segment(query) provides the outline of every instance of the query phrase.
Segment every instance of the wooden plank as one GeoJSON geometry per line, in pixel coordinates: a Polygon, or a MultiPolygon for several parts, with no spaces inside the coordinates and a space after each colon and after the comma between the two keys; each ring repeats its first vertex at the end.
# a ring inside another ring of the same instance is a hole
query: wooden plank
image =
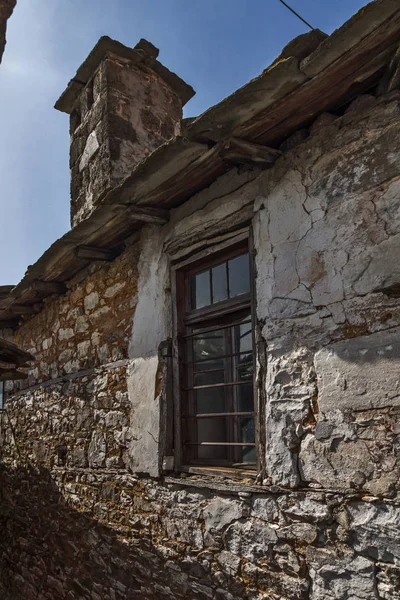
{"type": "Polygon", "coordinates": [[[255,443],[245,442],[240,443],[238,442],[184,442],[184,445],[191,446],[245,446],[253,446],[257,445],[255,443]]]}
{"type": "Polygon", "coordinates": [[[0,338],[0,359],[7,362],[12,362],[18,364],[18,366],[24,366],[27,362],[35,360],[33,356],[27,352],[18,347],[17,345],[2,338],[0,338]]]}
{"type": "Polygon", "coordinates": [[[156,189],[188,167],[210,149],[207,144],[194,142],[182,136],[178,136],[158,148],[136,166],[128,177],[119,186],[108,192],[102,200],[102,204],[135,204],[150,192],[156,189]]]}
{"type": "Polygon", "coordinates": [[[28,375],[24,373],[15,370],[11,370],[7,371],[0,370],[0,382],[8,381],[13,380],[23,380],[28,378],[28,375]]]}
{"type": "Polygon", "coordinates": [[[16,318],[12,319],[6,319],[0,320],[0,330],[9,329],[16,329],[18,326],[18,319],[14,319],[16,318]]]}
{"type": "Polygon", "coordinates": [[[83,258],[89,260],[111,261],[115,259],[123,250],[123,248],[111,249],[97,247],[85,245],[82,245],[75,248],[74,252],[79,258],[83,258]]]}
{"type": "Polygon", "coordinates": [[[232,162],[242,164],[254,164],[264,166],[272,166],[283,153],[278,150],[274,149],[237,138],[233,137],[223,144],[220,153],[221,157],[232,162]]]}
{"type": "Polygon", "coordinates": [[[61,282],[54,281],[34,280],[30,285],[28,289],[38,293],[46,295],[57,294],[64,294],[67,289],[65,283],[61,282]]]}
{"type": "Polygon", "coordinates": [[[170,211],[161,209],[153,208],[144,208],[128,206],[130,207],[127,211],[130,219],[136,220],[145,223],[151,224],[158,225],[162,226],[168,223],[170,219],[170,211]]]}
{"type": "Polygon", "coordinates": [[[138,206],[148,205],[166,208],[170,208],[178,206],[193,195],[209,185],[215,179],[231,168],[228,163],[220,157],[221,145],[217,145],[205,153],[192,163],[156,188],[148,193],[138,201],[138,206]]]}
{"type": "Polygon", "coordinates": [[[10,362],[5,362],[0,360],[0,371],[1,369],[6,370],[15,369],[19,366],[17,364],[10,362]]]}
{"type": "Polygon", "coordinates": [[[1,286],[0,287],[0,299],[4,297],[7,297],[15,286],[13,285],[3,285],[1,286]]]}
{"type": "Polygon", "coordinates": [[[8,309],[9,313],[13,315],[32,315],[36,314],[41,311],[40,310],[40,306],[34,305],[28,305],[18,304],[16,303],[11,305],[8,309]]]}
{"type": "MultiPolygon", "coordinates": [[[[189,473],[194,475],[211,476],[216,481],[221,481],[221,477],[225,477],[231,479],[240,479],[255,480],[257,473],[254,467],[252,471],[250,466],[239,468],[230,467],[192,466],[181,466],[180,471],[189,473]]],[[[220,485],[225,494],[228,490],[232,493],[231,488],[232,484],[227,484],[221,483],[220,485]]],[[[212,484],[208,484],[204,481],[197,485],[200,488],[212,488],[212,484]]],[[[247,491],[248,484],[240,483],[240,492],[247,491]]],[[[187,479],[185,479],[181,482],[175,479],[175,483],[182,485],[186,485],[187,479]]],[[[195,482],[200,480],[195,479],[188,485],[196,487],[195,482]]],[[[257,492],[261,492],[263,488],[257,488],[257,492]]],[[[168,479],[171,484],[172,477],[168,479]]]]}

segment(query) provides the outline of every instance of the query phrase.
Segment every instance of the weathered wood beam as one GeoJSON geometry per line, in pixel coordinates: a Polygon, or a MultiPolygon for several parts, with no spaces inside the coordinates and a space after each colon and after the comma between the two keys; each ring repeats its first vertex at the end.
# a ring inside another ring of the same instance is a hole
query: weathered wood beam
{"type": "Polygon", "coordinates": [[[111,249],[97,247],[91,246],[81,245],[76,247],[74,251],[76,256],[83,259],[89,260],[93,260],[112,261],[121,253],[123,249],[122,247],[111,249]]]}
{"type": "Polygon", "coordinates": [[[2,382],[10,380],[18,380],[27,379],[28,375],[24,373],[15,370],[11,370],[7,371],[0,370],[0,382],[2,382]]]}
{"type": "Polygon", "coordinates": [[[269,165],[273,165],[278,158],[282,155],[281,151],[241,139],[233,137],[223,144],[220,152],[220,156],[225,159],[235,163],[244,164],[269,165]]]}
{"type": "Polygon", "coordinates": [[[129,217],[137,220],[142,222],[157,225],[164,225],[168,223],[170,218],[170,211],[165,209],[150,208],[143,208],[135,206],[129,207],[129,217]]]}
{"type": "Polygon", "coordinates": [[[215,145],[214,147],[206,151],[199,157],[167,180],[162,182],[159,186],[149,191],[138,200],[139,206],[162,206],[168,208],[175,207],[182,203],[193,195],[209,185],[215,178],[221,175],[230,168],[226,161],[220,157],[221,145],[215,145]]]}
{"type": "Polygon", "coordinates": [[[5,362],[0,360],[0,370],[10,370],[17,369],[18,365],[15,363],[9,362],[11,363],[5,362]]]}
{"type": "Polygon", "coordinates": [[[10,294],[11,290],[16,286],[13,285],[4,285],[0,286],[0,298],[6,297],[10,294]]]}
{"type": "Polygon", "coordinates": [[[7,329],[16,329],[18,325],[18,319],[2,319],[4,320],[0,320],[0,330],[7,329]]]}
{"type": "Polygon", "coordinates": [[[11,314],[20,316],[21,315],[32,315],[38,313],[41,307],[37,305],[38,304],[32,305],[12,304],[8,309],[8,310],[11,314]]]}
{"type": "Polygon", "coordinates": [[[50,281],[36,280],[32,282],[27,290],[45,294],[47,295],[54,294],[62,294],[66,292],[67,288],[64,283],[55,281],[50,281]]]}

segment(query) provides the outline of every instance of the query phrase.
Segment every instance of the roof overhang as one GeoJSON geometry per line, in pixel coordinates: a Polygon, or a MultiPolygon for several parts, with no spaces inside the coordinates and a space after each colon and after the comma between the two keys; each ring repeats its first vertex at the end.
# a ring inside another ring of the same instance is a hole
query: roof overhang
{"type": "Polygon", "coordinates": [[[0,382],[8,380],[26,379],[27,375],[17,369],[22,368],[27,368],[30,362],[34,361],[34,357],[30,354],[22,350],[16,345],[0,337],[0,382]]]}
{"type": "Polygon", "coordinates": [[[123,241],[146,223],[164,224],[168,221],[169,211],[212,183],[215,179],[238,163],[249,163],[269,167],[280,154],[277,149],[284,140],[298,129],[308,125],[321,113],[345,104],[378,82],[399,46],[400,36],[400,5],[398,0],[374,0],[329,37],[325,39],[306,57],[290,56],[276,61],[258,77],[197,118],[184,121],[181,135],[160,147],[135,167],[119,186],[105,192],[93,213],[54,243],[33,266],[29,268],[21,282],[11,290],[7,297],[0,300],[0,323],[16,324],[20,318],[39,312],[44,297],[65,291],[65,284],[93,259],[111,260],[123,249],[123,241]]]}

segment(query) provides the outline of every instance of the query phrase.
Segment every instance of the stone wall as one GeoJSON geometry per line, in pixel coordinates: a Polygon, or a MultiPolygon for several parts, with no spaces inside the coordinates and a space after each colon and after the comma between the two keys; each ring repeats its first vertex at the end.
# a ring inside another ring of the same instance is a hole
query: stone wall
{"type": "Polygon", "coordinates": [[[11,426],[3,432],[5,445],[9,448],[15,444],[26,459],[50,468],[59,464],[78,467],[127,466],[126,452],[130,441],[130,406],[127,389],[128,349],[137,298],[137,277],[138,243],[133,239],[128,241],[126,251],[112,263],[91,266],[77,281],[71,283],[69,291],[63,296],[50,298],[42,312],[21,326],[14,337],[23,348],[29,347],[36,359],[27,381],[8,383],[10,394],[13,394],[11,426]]]}
{"type": "Polygon", "coordinates": [[[107,57],[101,63],[76,100],[70,119],[71,148],[70,153],[71,185],[71,221],[72,227],[91,214],[103,194],[118,184],[132,171],[133,167],[163,143],[173,137],[182,116],[182,101],[178,96],[155,72],[143,65],[139,67],[128,59],[109,52],[107,57]]]}
{"type": "Polygon", "coordinates": [[[30,372],[28,382],[13,385],[18,387],[29,386],[127,358],[133,318],[137,301],[138,265],[139,246],[135,237],[126,242],[126,251],[112,262],[94,262],[85,272],[81,272],[69,285],[69,291],[60,297],[49,297],[43,310],[18,328],[14,338],[21,347],[28,348],[36,359],[36,363],[30,372]]]}
{"type": "Polygon", "coordinates": [[[277,488],[273,491],[242,484],[221,485],[202,479],[157,481],[146,478],[141,479],[120,471],[54,469],[51,478],[47,470],[21,467],[0,470],[2,543],[0,591],[6,600],[16,598],[119,600],[133,599],[238,600],[244,599],[333,600],[352,598],[366,600],[377,598],[394,600],[399,598],[400,568],[393,563],[400,558],[398,535],[398,503],[384,503],[376,499],[307,490],[288,492],[277,488]]]}
{"type": "Polygon", "coordinates": [[[271,170],[234,169],[173,212],[168,226],[146,227],[113,264],[89,269],[64,297],[51,299],[42,313],[26,322],[16,333],[15,342],[38,357],[26,389],[12,390],[2,421],[2,459],[0,516],[4,532],[0,580],[6,600],[26,596],[45,598],[143,598],[319,600],[397,600],[400,581],[398,465],[399,423],[398,382],[400,313],[398,250],[400,230],[400,97],[396,93],[378,100],[371,96],[360,97],[341,115],[323,115],[310,127],[308,138],[298,145],[288,139],[285,153],[271,170]],[[172,428],[171,415],[165,412],[166,382],[171,364],[162,360],[160,347],[172,337],[170,260],[176,263],[200,251],[222,247],[248,235],[249,225],[253,229],[256,267],[257,400],[265,407],[261,424],[265,432],[260,449],[262,468],[256,483],[190,476],[173,478],[162,472],[165,431],[172,428]]]}

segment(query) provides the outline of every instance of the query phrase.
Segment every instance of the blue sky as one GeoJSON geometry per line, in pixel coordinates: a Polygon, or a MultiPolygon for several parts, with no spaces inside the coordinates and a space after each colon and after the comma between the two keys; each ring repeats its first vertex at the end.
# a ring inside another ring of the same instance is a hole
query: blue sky
{"type": "MultiPolygon", "coordinates": [[[[0,69],[1,92],[0,103],[0,178],[1,184],[0,285],[17,283],[22,277],[28,265],[34,263],[53,241],[65,233],[69,227],[68,116],[53,109],[55,101],[101,35],[107,35],[133,47],[142,36],[160,48],[160,60],[194,87],[196,95],[187,105],[184,116],[194,116],[218,102],[261,72],[276,57],[286,42],[308,29],[277,0],[17,0],[17,6],[8,24],[6,49],[0,69]]],[[[312,25],[330,34],[367,2],[363,0],[288,0],[312,25]]]]}

